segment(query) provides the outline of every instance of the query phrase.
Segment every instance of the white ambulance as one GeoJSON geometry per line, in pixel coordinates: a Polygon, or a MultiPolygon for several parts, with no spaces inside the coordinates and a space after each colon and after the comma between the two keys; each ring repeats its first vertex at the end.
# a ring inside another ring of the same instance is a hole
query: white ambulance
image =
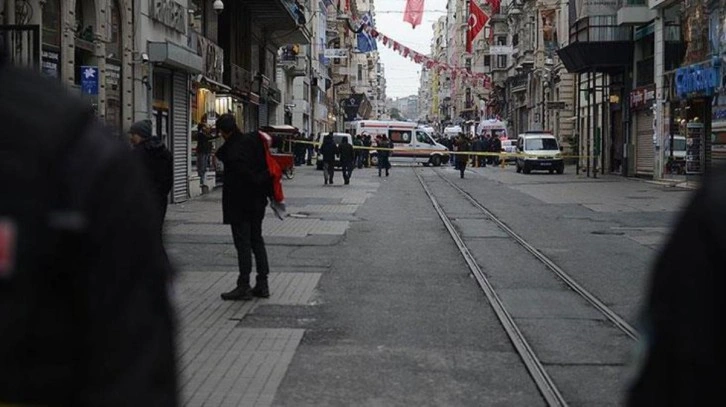
{"type": "MultiPolygon", "coordinates": [[[[448,162],[449,158],[448,149],[435,141],[431,135],[424,129],[418,128],[417,123],[401,121],[390,121],[363,120],[346,123],[346,130],[354,136],[358,135],[367,134],[371,136],[373,142],[375,143],[376,137],[386,135],[393,145],[393,149],[390,159],[390,163],[417,164],[439,166],[448,162]]],[[[377,155],[376,151],[371,151],[371,162],[374,166],[377,162],[377,155]]]]}

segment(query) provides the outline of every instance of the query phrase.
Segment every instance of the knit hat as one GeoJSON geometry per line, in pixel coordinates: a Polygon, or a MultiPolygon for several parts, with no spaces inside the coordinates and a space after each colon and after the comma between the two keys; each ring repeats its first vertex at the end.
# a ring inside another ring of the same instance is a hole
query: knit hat
{"type": "Polygon", "coordinates": [[[152,137],[152,124],[150,120],[146,119],[147,120],[142,120],[132,124],[129,130],[129,134],[135,134],[139,136],[143,139],[148,139],[152,137]]]}

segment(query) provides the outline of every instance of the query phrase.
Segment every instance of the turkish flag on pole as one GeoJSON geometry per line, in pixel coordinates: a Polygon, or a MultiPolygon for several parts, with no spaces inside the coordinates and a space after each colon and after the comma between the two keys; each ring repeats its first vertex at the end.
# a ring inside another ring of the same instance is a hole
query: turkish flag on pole
{"type": "Polygon", "coordinates": [[[421,25],[424,7],[424,0],[407,0],[406,6],[405,8],[403,22],[409,22],[415,30],[417,25],[421,25]]]}
{"type": "Polygon", "coordinates": [[[467,36],[466,49],[467,54],[472,52],[472,44],[474,39],[481,31],[487,23],[490,17],[477,5],[475,0],[471,0],[469,3],[469,12],[467,36]]]}

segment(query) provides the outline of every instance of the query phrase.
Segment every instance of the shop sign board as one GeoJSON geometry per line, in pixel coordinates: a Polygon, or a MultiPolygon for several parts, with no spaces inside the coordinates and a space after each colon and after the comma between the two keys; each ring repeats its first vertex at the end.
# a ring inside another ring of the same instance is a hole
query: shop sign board
{"type": "Polygon", "coordinates": [[[83,94],[92,95],[98,95],[99,81],[99,72],[97,66],[81,66],[81,89],[83,94]]]}
{"type": "Polygon", "coordinates": [[[693,96],[711,96],[719,86],[720,78],[718,67],[714,67],[709,63],[702,63],[680,68],[676,71],[675,79],[676,91],[678,98],[684,99],[693,96]]]}
{"type": "Polygon", "coordinates": [[[511,55],[513,52],[513,46],[501,45],[490,45],[489,50],[489,54],[492,55],[511,55]]]}
{"type": "Polygon", "coordinates": [[[327,58],[347,58],[348,56],[349,51],[346,49],[325,49],[324,53],[324,57],[327,58]]]}
{"type": "Polygon", "coordinates": [[[655,86],[653,85],[643,87],[634,89],[630,93],[630,107],[632,110],[636,110],[644,108],[649,107],[655,99],[655,86]]]}

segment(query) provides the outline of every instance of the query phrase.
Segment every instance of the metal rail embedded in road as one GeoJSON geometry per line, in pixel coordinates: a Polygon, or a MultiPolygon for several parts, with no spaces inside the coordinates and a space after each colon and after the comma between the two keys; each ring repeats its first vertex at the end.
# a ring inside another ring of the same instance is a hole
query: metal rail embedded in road
{"type": "Polygon", "coordinates": [[[469,193],[440,174],[439,172],[435,171],[438,176],[467,199],[472,204],[480,210],[502,230],[528,251],[548,268],[573,290],[581,296],[600,312],[619,329],[632,339],[638,340],[639,335],[636,329],[591,293],[579,284],[567,273],[549,258],[515,232],[490,211],[480,203],[469,193]]]}
{"type": "Polygon", "coordinates": [[[414,169],[415,174],[438,214],[459,249],[472,273],[483,290],[493,309],[528,370],[543,397],[549,406],[568,406],[565,400],[539,360],[531,347],[496,293],[461,237],[424,181],[420,174],[414,169]]]}

